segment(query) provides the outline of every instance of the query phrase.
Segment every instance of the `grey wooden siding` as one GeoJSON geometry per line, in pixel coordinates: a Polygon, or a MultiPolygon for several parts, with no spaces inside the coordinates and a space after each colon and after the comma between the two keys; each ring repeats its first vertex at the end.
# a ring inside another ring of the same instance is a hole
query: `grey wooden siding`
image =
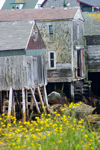
{"type": "Polygon", "coordinates": [[[30,56],[26,56],[22,55],[24,56],[16,56],[0,57],[0,91],[5,90],[9,90],[10,86],[15,90],[23,89],[21,88],[26,87],[28,89],[33,88],[38,85],[42,85],[47,84],[46,79],[46,75],[45,60],[45,56],[36,56],[38,57],[30,56]]]}
{"type": "Polygon", "coordinates": [[[88,53],[88,68],[89,72],[100,72],[100,45],[96,45],[98,46],[95,45],[93,46],[88,46],[87,55],[88,53]]]}

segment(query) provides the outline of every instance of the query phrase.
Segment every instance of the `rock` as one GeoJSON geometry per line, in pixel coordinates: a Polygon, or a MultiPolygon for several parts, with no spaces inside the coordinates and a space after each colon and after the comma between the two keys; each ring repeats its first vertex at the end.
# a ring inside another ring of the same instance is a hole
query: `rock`
{"type": "Polygon", "coordinates": [[[81,105],[79,101],[79,105],[75,105],[74,112],[72,113],[75,113],[75,117],[79,119],[82,118],[84,118],[89,115],[93,113],[93,112],[96,108],[97,107],[92,108],[94,107],[88,105],[83,102],[82,103],[81,105]]]}
{"type": "Polygon", "coordinates": [[[62,103],[62,99],[60,94],[54,91],[52,92],[48,95],[48,102],[50,105],[57,104],[61,104],[62,103]]]}
{"type": "Polygon", "coordinates": [[[54,91],[52,92],[48,95],[48,102],[50,105],[57,104],[63,104],[61,105],[66,104],[68,103],[68,100],[65,94],[63,93],[61,93],[61,94],[54,91]]]}
{"type": "Polygon", "coordinates": [[[99,129],[100,125],[100,114],[93,114],[86,116],[86,118],[85,119],[89,126],[90,128],[91,126],[91,129],[96,131],[97,130],[99,129]]]}

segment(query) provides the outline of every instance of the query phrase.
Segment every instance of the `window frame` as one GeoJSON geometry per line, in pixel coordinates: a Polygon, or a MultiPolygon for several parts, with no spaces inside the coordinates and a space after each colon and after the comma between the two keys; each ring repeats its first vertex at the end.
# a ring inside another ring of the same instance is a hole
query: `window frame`
{"type": "Polygon", "coordinates": [[[54,51],[49,51],[48,54],[49,68],[50,69],[56,69],[56,52],[54,51]],[[54,55],[54,59],[51,59],[50,56],[51,53],[55,54],[54,55]],[[51,64],[51,61],[54,61],[54,66],[52,68],[51,64]]]}

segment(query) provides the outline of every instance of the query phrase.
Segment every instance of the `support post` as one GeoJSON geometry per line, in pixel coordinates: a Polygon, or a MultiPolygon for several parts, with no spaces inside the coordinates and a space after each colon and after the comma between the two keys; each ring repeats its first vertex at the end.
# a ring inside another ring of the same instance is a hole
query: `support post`
{"type": "Polygon", "coordinates": [[[44,97],[47,108],[48,108],[48,101],[46,89],[45,85],[43,86],[44,92],[44,97]]]}
{"type": "Polygon", "coordinates": [[[25,91],[23,87],[22,89],[22,98],[23,104],[22,102],[23,106],[23,116],[22,119],[24,123],[26,120],[26,114],[25,109],[26,111],[25,106],[25,91]]]}
{"type": "Polygon", "coordinates": [[[5,110],[5,104],[4,106],[5,102],[4,104],[5,97],[5,94],[3,90],[2,92],[2,101],[3,111],[4,114],[5,110]]]}
{"type": "Polygon", "coordinates": [[[3,109],[2,96],[2,91],[0,91],[0,115],[2,113],[3,109]]]}
{"type": "Polygon", "coordinates": [[[36,106],[37,112],[40,114],[41,113],[37,102],[32,88],[31,89],[31,93],[33,97],[34,102],[36,106]]]}
{"type": "Polygon", "coordinates": [[[30,106],[30,110],[33,110],[33,96],[31,94],[31,101],[30,106]]]}
{"type": "Polygon", "coordinates": [[[43,110],[44,114],[46,112],[45,109],[44,104],[40,90],[39,85],[37,88],[39,96],[43,110]]]}
{"type": "Polygon", "coordinates": [[[15,118],[16,117],[15,112],[15,108],[14,95],[14,91],[12,94],[12,114],[15,118]]]}
{"type": "Polygon", "coordinates": [[[74,101],[74,82],[72,80],[71,85],[71,99],[73,103],[74,101]]]}
{"type": "Polygon", "coordinates": [[[12,102],[12,94],[13,90],[11,86],[10,88],[9,95],[9,100],[8,113],[8,119],[10,119],[11,115],[12,102]]]}
{"type": "Polygon", "coordinates": [[[29,117],[28,104],[28,99],[27,92],[27,88],[25,91],[25,99],[26,111],[26,116],[29,117]]]}

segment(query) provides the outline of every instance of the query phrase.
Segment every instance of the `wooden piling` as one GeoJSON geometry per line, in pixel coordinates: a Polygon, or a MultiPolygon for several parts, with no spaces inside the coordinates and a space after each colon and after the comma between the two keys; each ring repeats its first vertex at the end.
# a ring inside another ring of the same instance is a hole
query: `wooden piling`
{"type": "Polygon", "coordinates": [[[23,107],[23,118],[22,116],[23,124],[26,120],[26,115],[25,102],[25,91],[23,87],[22,90],[22,95],[23,107]]]}
{"type": "Polygon", "coordinates": [[[9,96],[9,100],[8,113],[8,119],[10,119],[11,115],[12,102],[12,91],[13,93],[12,87],[10,87],[9,96]]]}
{"type": "Polygon", "coordinates": [[[15,112],[15,106],[14,95],[14,91],[12,94],[12,114],[15,118],[16,117],[15,112]]]}
{"type": "Polygon", "coordinates": [[[29,115],[28,106],[28,99],[27,92],[27,88],[25,91],[25,99],[26,111],[26,115],[29,119],[29,115]]]}
{"type": "Polygon", "coordinates": [[[44,92],[44,97],[47,108],[48,108],[48,101],[46,89],[45,85],[43,86],[44,92]]]}
{"type": "Polygon", "coordinates": [[[44,114],[46,112],[45,109],[44,104],[40,90],[39,86],[38,85],[37,89],[41,103],[44,114]]]}
{"type": "Polygon", "coordinates": [[[33,89],[31,87],[31,93],[33,97],[34,102],[38,113],[40,114],[41,113],[36,99],[34,93],[33,89]]]}
{"type": "Polygon", "coordinates": [[[0,91],[0,112],[1,114],[3,109],[2,100],[2,91],[0,91]]]}

